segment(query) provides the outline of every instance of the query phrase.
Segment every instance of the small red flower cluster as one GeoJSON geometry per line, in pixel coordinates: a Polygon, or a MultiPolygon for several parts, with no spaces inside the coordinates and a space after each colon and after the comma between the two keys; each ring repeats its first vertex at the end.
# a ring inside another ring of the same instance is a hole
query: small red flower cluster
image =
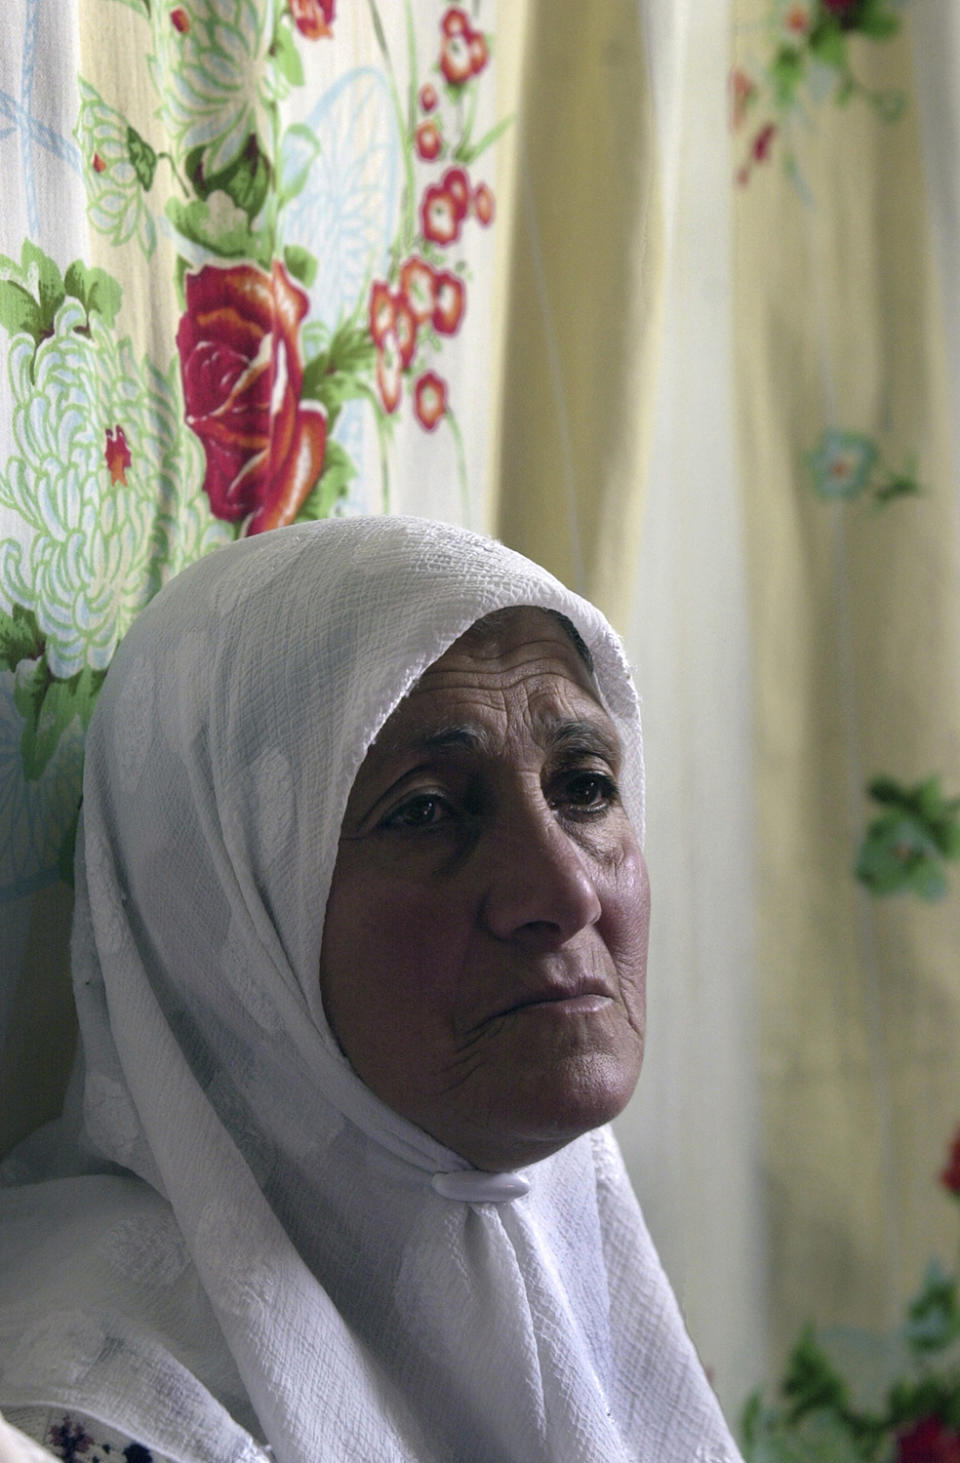
{"type": "Polygon", "coordinates": [[[473,188],[466,170],[459,166],[446,169],[439,184],[428,186],[423,195],[420,206],[421,227],[425,237],[435,243],[446,246],[458,239],[464,222],[472,211],[484,227],[492,221],[494,213],[494,195],[484,182],[473,188]]]}
{"type": "Polygon", "coordinates": [[[105,430],[106,442],[104,456],[105,462],[110,474],[112,486],[119,482],[126,487],[126,470],[131,466],[132,458],[123,429],[118,423],[113,431],[108,426],[105,430]]]}
{"type": "Polygon", "coordinates": [[[940,1182],[954,1195],[960,1197],[960,1128],[958,1128],[951,1146],[947,1164],[940,1174],[940,1182]]]}
{"type": "Polygon", "coordinates": [[[313,40],[324,38],[331,38],[333,34],[332,27],[335,16],[336,0],[288,0],[289,12],[298,30],[307,38],[313,40]]]}
{"type": "Polygon", "coordinates": [[[960,1433],[944,1424],[939,1417],[930,1416],[915,1423],[908,1431],[900,1433],[897,1437],[896,1463],[960,1463],[960,1433]]]}
{"type": "Polygon", "coordinates": [[[437,121],[432,118],[427,118],[418,125],[415,132],[416,147],[420,158],[426,161],[434,161],[440,154],[442,143],[442,135],[437,121]]]}
{"type": "Polygon", "coordinates": [[[439,61],[440,69],[447,82],[453,86],[460,86],[483,70],[488,60],[488,48],[483,32],[472,28],[467,12],[459,7],[449,7],[441,20],[442,41],[439,61]]]}
{"type": "MultiPolygon", "coordinates": [[[[370,331],[377,348],[377,383],[382,403],[388,414],[397,410],[401,397],[403,373],[412,370],[420,328],[428,324],[441,335],[454,335],[459,328],[466,307],[465,285],[453,272],[433,270],[429,262],[414,254],[403,264],[399,274],[399,288],[393,291],[385,280],[374,281],[371,291],[369,313],[370,331]]],[[[414,408],[418,419],[427,430],[433,430],[446,411],[446,385],[436,373],[429,371],[418,378],[414,388],[414,408]]]]}

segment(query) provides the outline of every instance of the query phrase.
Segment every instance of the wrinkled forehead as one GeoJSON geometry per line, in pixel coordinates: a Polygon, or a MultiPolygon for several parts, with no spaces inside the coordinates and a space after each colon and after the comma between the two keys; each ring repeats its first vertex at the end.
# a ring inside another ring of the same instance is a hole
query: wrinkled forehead
{"type": "Polygon", "coordinates": [[[355,789],[375,763],[378,769],[414,751],[492,751],[492,729],[500,728],[509,744],[523,728],[540,748],[578,736],[612,762],[619,763],[621,748],[617,729],[602,703],[589,650],[570,621],[559,612],[521,605],[496,612],[473,623],[418,677],[377,733],[356,776],[355,789]]]}

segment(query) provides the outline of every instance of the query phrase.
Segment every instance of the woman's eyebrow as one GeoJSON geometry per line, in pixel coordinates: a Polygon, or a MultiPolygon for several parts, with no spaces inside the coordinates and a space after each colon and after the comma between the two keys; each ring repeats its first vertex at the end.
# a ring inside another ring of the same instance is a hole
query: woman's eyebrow
{"type": "MultiPolygon", "coordinates": [[[[616,763],[621,755],[621,745],[615,729],[602,711],[597,719],[569,718],[548,714],[536,718],[535,733],[539,745],[562,754],[595,755],[616,763]]],[[[450,723],[445,722],[417,728],[412,735],[408,733],[387,738],[378,748],[385,760],[431,753],[443,754],[449,752],[483,753],[491,748],[492,742],[488,729],[482,725],[464,722],[450,723]]]]}
{"type": "Polygon", "coordinates": [[[412,731],[400,731],[375,744],[379,753],[387,760],[430,752],[463,751],[475,752],[483,750],[489,740],[484,729],[467,723],[443,723],[419,727],[412,731]]]}
{"type": "Polygon", "coordinates": [[[622,750],[619,737],[613,725],[604,720],[567,719],[549,720],[543,730],[543,739],[552,749],[562,753],[590,754],[599,756],[613,763],[619,762],[622,750]]]}

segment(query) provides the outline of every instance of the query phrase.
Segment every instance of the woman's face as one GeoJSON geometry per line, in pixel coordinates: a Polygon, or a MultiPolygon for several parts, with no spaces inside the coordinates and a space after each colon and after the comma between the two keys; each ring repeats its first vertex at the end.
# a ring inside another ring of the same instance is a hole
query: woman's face
{"type": "Polygon", "coordinates": [[[634,1089],[642,1060],[649,889],[639,842],[617,795],[621,752],[614,725],[597,700],[589,674],[561,625],[544,611],[520,608],[474,626],[431,666],[386,723],[366,756],[349,797],[326,914],[319,974],[325,1009],[334,1034],[358,1075],[383,1101],[481,1169],[510,1169],[539,1159],[620,1112],[634,1089]]]}

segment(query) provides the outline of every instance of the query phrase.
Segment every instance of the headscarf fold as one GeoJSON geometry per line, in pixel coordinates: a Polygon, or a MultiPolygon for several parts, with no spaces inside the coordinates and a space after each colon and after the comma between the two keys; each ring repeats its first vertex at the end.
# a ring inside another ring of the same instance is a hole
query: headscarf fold
{"type": "Polygon", "coordinates": [[[367,517],[296,526],[218,550],[177,577],[141,615],[116,655],[88,736],[72,956],[82,1052],[66,1117],[19,1164],[20,1183],[1,1198],[0,1405],[61,1404],[83,1410],[183,1463],[245,1463],[269,1444],[280,1463],[341,1459],[471,1463],[648,1460],[717,1463],[737,1456],[653,1250],[610,1133],[600,1129],[515,1176],[486,1176],[387,1107],[352,1072],[325,1020],[317,977],[324,916],[347,796],[370,742],[417,679],[476,619],[521,604],[558,610],[573,622],[592,654],[600,692],[624,745],[623,799],[639,832],[643,816],[642,746],[636,700],[621,645],[599,612],[522,557],[478,535],[421,520],[367,517]]]}

